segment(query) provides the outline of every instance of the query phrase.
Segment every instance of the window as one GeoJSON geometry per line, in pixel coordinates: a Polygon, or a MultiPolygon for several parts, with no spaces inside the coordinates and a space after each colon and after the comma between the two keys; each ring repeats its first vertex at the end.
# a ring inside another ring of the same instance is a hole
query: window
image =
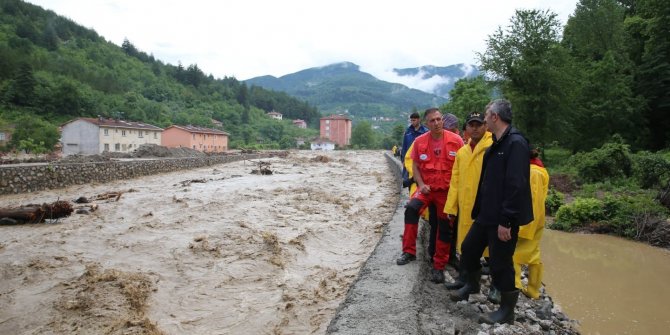
{"type": "Polygon", "coordinates": [[[154,139],[157,139],[157,134],[159,133],[155,132],[152,134],[154,135],[154,139]]]}
{"type": "Polygon", "coordinates": [[[143,138],[143,132],[142,131],[138,131],[138,138],[143,138]]]}
{"type": "Polygon", "coordinates": [[[330,123],[330,120],[326,120],[325,123],[328,124],[330,123]]]}
{"type": "Polygon", "coordinates": [[[326,126],[326,130],[329,131],[330,130],[330,126],[326,126]]]}
{"type": "Polygon", "coordinates": [[[119,151],[120,149],[120,145],[121,144],[117,143],[115,145],[115,151],[119,151]]]}
{"type": "Polygon", "coordinates": [[[122,130],[122,136],[126,136],[126,130],[122,130]]]}
{"type": "Polygon", "coordinates": [[[110,144],[106,143],[104,145],[104,151],[109,151],[109,145],[110,144]]]}
{"type": "Polygon", "coordinates": [[[195,133],[192,135],[194,140],[195,140],[196,134],[195,133]]]}
{"type": "Polygon", "coordinates": [[[104,135],[107,136],[109,135],[109,129],[104,129],[104,135]]]}

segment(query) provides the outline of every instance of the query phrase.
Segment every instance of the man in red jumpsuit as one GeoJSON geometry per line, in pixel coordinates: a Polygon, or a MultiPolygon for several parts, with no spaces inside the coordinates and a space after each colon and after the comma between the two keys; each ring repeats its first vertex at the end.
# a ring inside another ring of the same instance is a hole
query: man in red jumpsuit
{"type": "MultiPolygon", "coordinates": [[[[402,255],[395,261],[399,265],[404,265],[416,259],[416,240],[418,232],[418,223],[420,215],[424,208],[432,204],[439,208],[444,208],[448,193],[452,169],[458,149],[464,145],[461,137],[449,131],[443,129],[442,113],[436,108],[431,108],[425,111],[424,120],[430,131],[416,138],[412,152],[414,179],[419,189],[412,197],[406,207],[405,214],[405,224],[402,245],[402,255]]],[[[447,215],[442,211],[437,211],[438,236],[431,275],[431,281],[438,283],[444,282],[444,269],[449,259],[452,227],[447,215]]]]}

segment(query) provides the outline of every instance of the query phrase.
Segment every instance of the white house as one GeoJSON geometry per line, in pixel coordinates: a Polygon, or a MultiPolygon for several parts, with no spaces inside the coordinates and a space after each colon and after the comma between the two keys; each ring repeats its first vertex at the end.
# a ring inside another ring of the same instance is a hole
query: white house
{"type": "Polygon", "coordinates": [[[315,140],[311,142],[310,147],[311,145],[311,150],[316,150],[331,151],[335,149],[335,143],[330,141],[326,139],[321,138],[315,140]]]}
{"type": "Polygon", "coordinates": [[[152,144],[161,145],[162,133],[163,129],[155,126],[138,122],[101,118],[80,118],[69,121],[62,126],[61,137],[62,148],[64,156],[76,154],[90,155],[91,154],[99,154],[106,151],[113,152],[129,152],[134,150],[143,144],[152,144]]]}

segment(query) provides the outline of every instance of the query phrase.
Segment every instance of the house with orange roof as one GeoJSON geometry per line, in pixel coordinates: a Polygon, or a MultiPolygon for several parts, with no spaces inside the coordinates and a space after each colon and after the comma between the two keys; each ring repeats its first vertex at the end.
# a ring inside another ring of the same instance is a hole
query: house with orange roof
{"type": "Polygon", "coordinates": [[[168,147],[185,147],[205,152],[223,152],[228,150],[228,143],[229,133],[221,130],[188,125],[188,126],[173,125],[164,129],[161,145],[168,147]]]}

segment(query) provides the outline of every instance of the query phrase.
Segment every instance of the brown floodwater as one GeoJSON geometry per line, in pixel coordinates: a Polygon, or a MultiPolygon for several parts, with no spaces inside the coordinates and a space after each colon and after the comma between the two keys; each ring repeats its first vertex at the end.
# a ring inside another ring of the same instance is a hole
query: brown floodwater
{"type": "Polygon", "coordinates": [[[547,229],[543,237],[542,246],[542,255],[545,266],[544,281],[547,291],[571,318],[579,320],[582,334],[668,334],[670,330],[670,309],[667,305],[670,300],[670,251],[608,235],[566,233],[547,229]]]}

